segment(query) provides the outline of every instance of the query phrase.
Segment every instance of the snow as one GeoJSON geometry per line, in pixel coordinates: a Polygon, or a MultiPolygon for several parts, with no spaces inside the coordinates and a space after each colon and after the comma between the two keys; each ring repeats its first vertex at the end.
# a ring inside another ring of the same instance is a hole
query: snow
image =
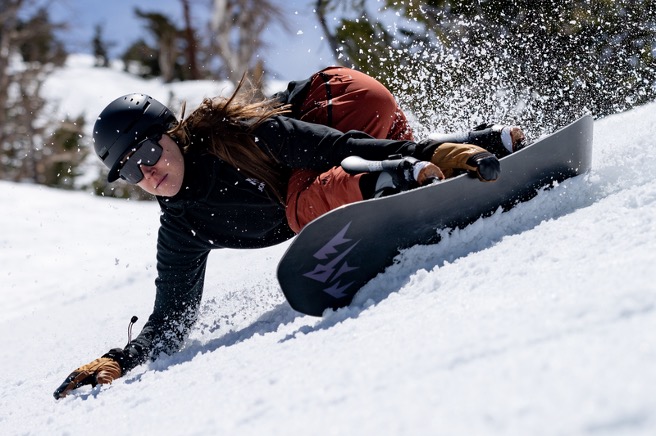
{"type": "MultiPolygon", "coordinates": [[[[596,121],[592,173],[565,182],[506,213],[498,213],[461,230],[445,234],[440,244],[406,250],[395,264],[361,290],[352,306],[316,318],[295,313],[285,302],[275,279],[275,267],[287,244],[260,250],[216,250],[210,257],[200,320],[182,352],[141,366],[107,386],[83,388],[57,402],[51,394],[73,369],[126,342],[129,317],[138,314],[137,333],[150,313],[154,299],[155,249],[159,212],[156,204],[94,197],[89,194],[0,182],[0,279],[3,287],[0,296],[0,434],[69,435],[105,434],[374,435],[383,434],[516,435],[656,435],[656,231],[656,103],[596,121]]],[[[52,77],[45,90],[61,99],[61,110],[76,115],[83,112],[92,119],[107,101],[132,89],[165,95],[171,90],[185,97],[181,87],[136,79],[120,72],[72,65],[52,77]]],[[[221,83],[186,84],[191,99],[214,92],[221,83]]]]}

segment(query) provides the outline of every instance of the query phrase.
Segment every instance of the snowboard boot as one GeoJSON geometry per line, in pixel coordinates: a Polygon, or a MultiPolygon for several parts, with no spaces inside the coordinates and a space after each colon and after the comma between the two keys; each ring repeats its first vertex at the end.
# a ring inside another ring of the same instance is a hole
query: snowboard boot
{"type": "Polygon", "coordinates": [[[465,144],[464,143],[474,144],[481,147],[492,153],[499,158],[504,157],[521,149],[526,146],[526,141],[525,136],[521,128],[517,126],[507,126],[496,124],[484,123],[467,132],[460,132],[448,134],[438,134],[432,135],[428,141],[440,143],[444,143],[448,142],[465,144]]]}
{"type": "Polygon", "coordinates": [[[349,174],[365,173],[360,180],[360,188],[364,198],[377,198],[405,191],[429,184],[444,177],[439,168],[426,161],[422,161],[408,156],[394,155],[385,160],[379,161],[370,161],[357,157],[350,157],[343,160],[341,166],[349,174]]]}
{"type": "Polygon", "coordinates": [[[398,157],[392,156],[387,160],[381,161],[382,166],[382,170],[378,175],[376,179],[376,184],[374,190],[373,198],[377,198],[394,194],[416,188],[419,185],[413,176],[413,166],[421,161],[411,157],[398,157]]]}

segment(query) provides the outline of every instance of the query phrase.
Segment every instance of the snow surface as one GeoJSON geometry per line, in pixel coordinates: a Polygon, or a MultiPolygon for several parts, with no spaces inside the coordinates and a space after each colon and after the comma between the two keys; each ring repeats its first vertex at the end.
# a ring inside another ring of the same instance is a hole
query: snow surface
{"type": "MultiPolygon", "coordinates": [[[[317,318],[299,315],[286,304],[275,279],[275,267],[287,244],[261,250],[217,250],[210,256],[201,317],[184,350],[179,353],[139,367],[107,387],[83,388],[57,402],[51,394],[73,369],[126,342],[129,317],[138,315],[137,333],[150,313],[154,299],[155,247],[158,218],[157,204],[100,198],[36,186],[0,182],[0,276],[2,287],[0,294],[0,435],[73,435],[161,434],[166,435],[363,435],[656,435],[656,152],[656,104],[596,121],[592,173],[567,181],[506,213],[499,213],[445,236],[441,244],[405,250],[397,263],[361,290],[352,306],[317,318]]],[[[63,100],[62,109],[70,113],[92,112],[135,85],[165,93],[155,81],[141,82],[120,73],[76,66],[55,76],[45,89],[63,100]]]]}

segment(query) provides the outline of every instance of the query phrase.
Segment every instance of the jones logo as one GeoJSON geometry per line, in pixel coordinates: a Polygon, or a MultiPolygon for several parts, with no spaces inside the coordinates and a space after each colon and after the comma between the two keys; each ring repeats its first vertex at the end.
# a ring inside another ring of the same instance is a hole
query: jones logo
{"type": "Polygon", "coordinates": [[[312,256],[321,261],[328,261],[328,263],[321,264],[317,264],[313,271],[303,274],[304,276],[325,284],[329,286],[322,291],[338,299],[348,295],[346,292],[353,282],[346,279],[347,283],[342,283],[342,279],[345,274],[359,268],[349,265],[346,258],[353,249],[360,241],[356,241],[346,238],[346,234],[351,224],[350,222],[318,251],[312,256]]]}

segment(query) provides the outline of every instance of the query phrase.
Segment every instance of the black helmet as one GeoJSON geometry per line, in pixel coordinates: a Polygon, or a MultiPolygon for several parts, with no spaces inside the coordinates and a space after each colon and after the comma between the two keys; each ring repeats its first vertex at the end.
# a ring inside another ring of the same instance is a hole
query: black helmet
{"type": "Polygon", "coordinates": [[[147,138],[153,135],[167,131],[176,118],[167,107],[148,95],[135,93],[126,95],[115,100],[106,107],[98,117],[94,125],[93,134],[94,147],[97,155],[109,169],[108,181],[112,182],[118,179],[119,165],[122,158],[130,148],[147,138]]]}

